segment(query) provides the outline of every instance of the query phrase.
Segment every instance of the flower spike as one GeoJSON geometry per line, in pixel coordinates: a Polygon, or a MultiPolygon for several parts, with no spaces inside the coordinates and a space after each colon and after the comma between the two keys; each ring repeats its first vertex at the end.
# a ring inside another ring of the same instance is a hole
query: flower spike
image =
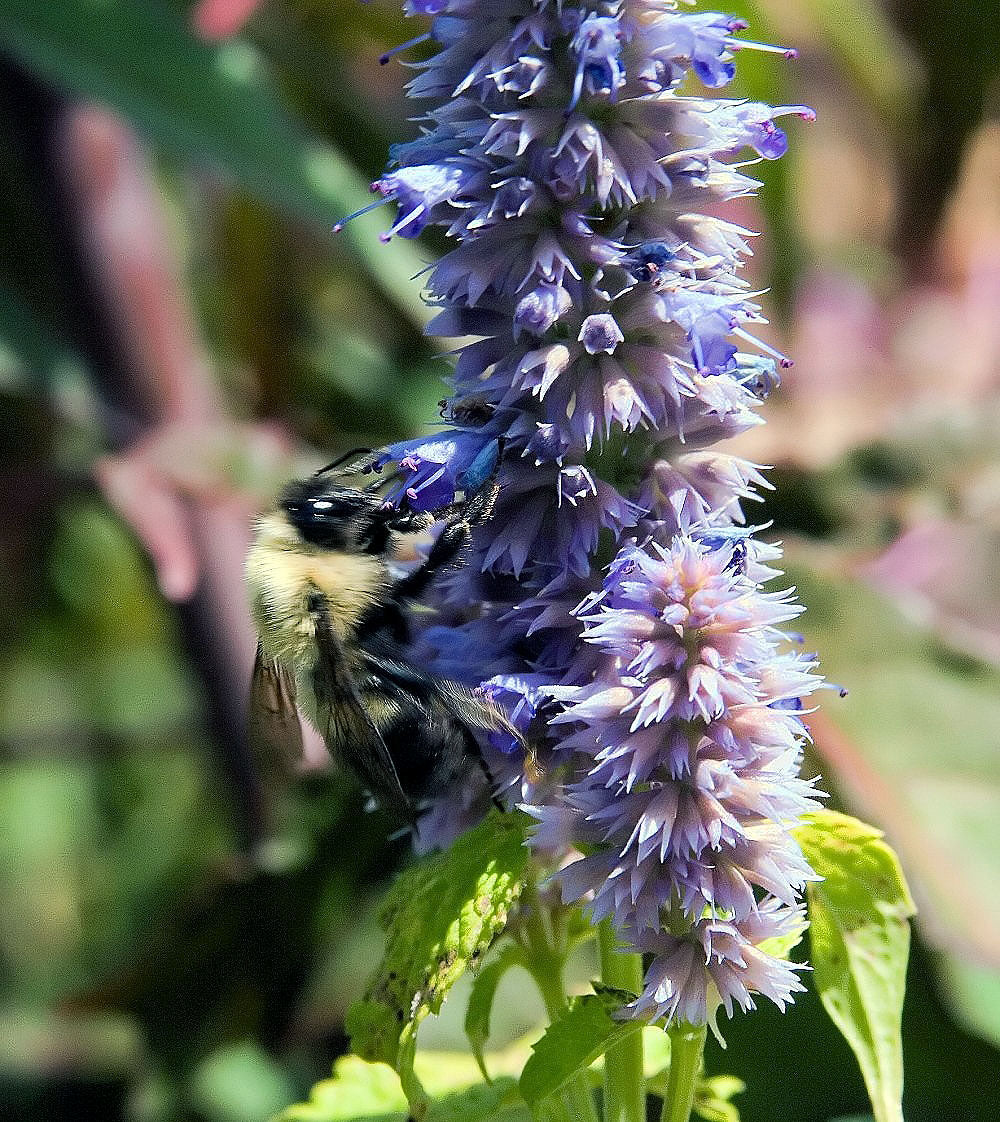
{"type": "MultiPolygon", "coordinates": [[[[608,918],[625,946],[646,955],[645,981],[630,1011],[638,1017],[699,1025],[765,997],[783,1008],[801,988],[797,966],[770,954],[770,940],[801,928],[803,888],[814,878],[791,830],[820,794],[799,776],[810,696],[821,686],[814,660],[785,629],[801,612],[791,589],[771,589],[781,551],[744,518],[742,505],[769,485],[761,469],[715,446],[761,422],[758,410],[792,360],[752,333],[764,316],[740,271],[753,233],[715,216],[718,206],[757,190],[747,166],[783,155],[789,142],[779,118],[813,119],[812,109],[718,97],[747,49],[795,57],[794,50],[739,38],[747,24],[723,13],[685,11],[669,0],[407,0],[407,12],[433,18],[429,30],[385,57],[432,37],[439,51],[417,67],[408,93],[426,106],[420,137],[393,149],[393,164],[373,188],[398,211],[387,236],[415,237],[435,225],[452,247],[427,273],[428,297],[439,310],[429,330],[460,340],[444,426],[436,435],[386,448],[376,467],[392,464],[385,499],[421,512],[444,509],[492,481],[500,487],[492,517],[475,526],[467,563],[440,580],[433,608],[415,642],[427,669],[486,691],[534,750],[526,755],[508,729],[481,745],[500,798],[525,807],[537,822],[532,845],[552,861],[564,901],[580,901],[596,923],[608,918]]],[[[488,808],[490,794],[478,769],[432,806],[418,826],[419,846],[442,844],[488,808]]]]}

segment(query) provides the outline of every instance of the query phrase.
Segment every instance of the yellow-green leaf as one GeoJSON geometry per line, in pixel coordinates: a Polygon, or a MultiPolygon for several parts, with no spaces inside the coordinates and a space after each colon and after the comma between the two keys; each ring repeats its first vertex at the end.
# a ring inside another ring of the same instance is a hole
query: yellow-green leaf
{"type": "MultiPolygon", "coordinates": [[[[317,1083],[312,1089],[309,1101],[289,1107],[281,1116],[281,1122],[405,1122],[409,1107],[398,1077],[386,1064],[367,1062],[356,1056],[344,1056],[336,1062],[332,1078],[317,1083]]],[[[480,1122],[484,1119],[495,1119],[499,1122],[529,1122],[530,1115],[518,1093],[514,1079],[507,1075],[488,1085],[480,1082],[478,1070],[468,1057],[458,1053],[430,1052],[421,1054],[417,1069],[427,1089],[429,1100],[428,1122],[480,1122]]],[[[497,1065],[506,1067],[505,1057],[497,1055],[497,1065]]]]}
{"type": "Polygon", "coordinates": [[[915,909],[897,858],[880,831],[850,816],[827,810],[808,815],[795,834],[815,871],[825,880],[808,888],[811,954],[817,989],[824,1007],[855,1053],[872,1103],[876,1122],[902,1122],[903,1061],[900,1032],[910,934],[908,921],[915,909]]]}
{"type": "Polygon", "coordinates": [[[738,1109],[731,1100],[736,1095],[746,1090],[745,1082],[734,1076],[721,1075],[700,1079],[696,1089],[693,1110],[694,1114],[706,1122],[740,1122],[738,1109]]]}

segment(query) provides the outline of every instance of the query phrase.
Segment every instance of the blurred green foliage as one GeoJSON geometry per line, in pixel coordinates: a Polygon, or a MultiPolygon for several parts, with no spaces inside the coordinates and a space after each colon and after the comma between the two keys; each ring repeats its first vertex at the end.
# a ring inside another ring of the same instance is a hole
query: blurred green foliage
{"type": "MultiPolygon", "coordinates": [[[[363,201],[391,143],[409,136],[401,66],[377,68],[378,53],[412,33],[390,0],[265,0],[241,35],[211,47],[191,32],[191,4],[158,0],[7,0],[0,4],[0,460],[5,479],[5,527],[0,544],[0,1119],[127,1118],[142,1122],[262,1122],[321,1078],[346,1044],[342,1019],[378,956],[375,899],[406,851],[342,775],[315,773],[273,793],[275,832],[253,858],[239,850],[230,791],[208,725],[214,684],[179,612],[162,601],[143,550],[93,484],[93,460],[122,443],[116,418],[128,369],[81,249],[86,218],[71,209],[54,138],[61,108],[77,97],[112,106],[148,143],[172,242],[225,405],[236,419],[280,421],[300,442],[328,450],[400,438],[434,421],[447,365],[426,337],[418,276],[441,243],[378,242],[387,217],[376,212],[334,237],[330,225],[363,201]]],[[[907,1120],[991,1120],[1000,1026],[996,963],[968,949],[995,918],[996,848],[983,841],[997,821],[996,669],[861,585],[848,560],[888,546],[916,504],[961,508],[961,485],[996,453],[923,433],[918,441],[892,433],[822,469],[782,463],[767,509],[778,533],[809,541],[792,550],[810,635],[832,676],[853,689],[850,703],[825,702],[874,774],[905,797],[865,811],[888,828],[944,937],[914,955],[904,1016],[907,1120]],[[942,888],[939,863],[957,874],[942,888]]],[[[770,55],[743,55],[739,93],[772,101],[807,101],[826,86],[849,91],[874,129],[888,137],[901,180],[895,246],[912,262],[927,250],[996,76],[997,5],[810,1],[798,15],[811,40],[798,70],[770,55]]],[[[864,1116],[866,1097],[850,1056],[810,992],[783,1019],[769,1009],[731,1024],[726,1055],[710,1044],[708,1073],[737,1072],[748,1084],[738,1103],[743,1122],[799,1122],[864,1116]]],[[[774,306],[791,320],[812,243],[798,216],[801,169],[794,147],[789,159],[759,167],[774,306]]],[[[748,18],[758,39],[783,38],[782,4],[743,0],[724,6],[748,18]]],[[[435,1046],[463,1050],[462,1012],[444,1009],[435,1046]]],[[[506,1006],[532,1008],[526,977],[511,971],[506,1006]]],[[[851,802],[850,775],[827,760],[828,784],[851,802]]]]}

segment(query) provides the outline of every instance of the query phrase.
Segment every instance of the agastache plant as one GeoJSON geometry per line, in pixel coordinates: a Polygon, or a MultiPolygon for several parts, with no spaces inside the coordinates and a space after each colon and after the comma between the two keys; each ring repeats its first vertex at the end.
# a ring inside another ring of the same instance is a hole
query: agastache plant
{"type": "MultiPolygon", "coordinates": [[[[408,0],[407,14],[428,17],[436,54],[417,66],[408,94],[426,107],[421,136],[393,149],[390,168],[372,187],[397,213],[383,237],[412,237],[435,225],[455,244],[427,273],[427,298],[438,310],[429,330],[444,337],[474,337],[459,348],[441,432],[386,449],[378,466],[396,465],[389,500],[435,511],[497,472],[500,490],[494,517],[476,529],[471,555],[439,586],[436,614],[417,641],[430,669],[489,690],[538,751],[542,768],[526,767],[517,742],[496,737],[485,750],[506,804],[525,808],[535,821],[530,845],[555,873],[564,905],[578,901],[642,970],[617,975],[634,987],[624,1015],[695,1029],[762,996],[783,1007],[801,987],[797,968],[775,949],[804,925],[801,894],[813,875],[791,831],[817,794],[800,776],[805,698],[820,685],[814,663],[782,628],[801,611],[789,589],[769,591],[780,552],[747,523],[741,505],[768,484],[758,467],[714,446],[762,422],[757,410],[791,362],[757,337],[762,311],[741,270],[752,233],[717,214],[722,204],[754,193],[753,162],[780,158],[788,144],[778,119],[814,116],[808,108],[720,98],[742,49],[795,53],[738,38],[745,24],[722,14],[684,12],[670,0],[408,0]]],[[[490,807],[485,780],[474,770],[464,786],[429,806],[418,829],[419,848],[445,845],[490,807]]]]}

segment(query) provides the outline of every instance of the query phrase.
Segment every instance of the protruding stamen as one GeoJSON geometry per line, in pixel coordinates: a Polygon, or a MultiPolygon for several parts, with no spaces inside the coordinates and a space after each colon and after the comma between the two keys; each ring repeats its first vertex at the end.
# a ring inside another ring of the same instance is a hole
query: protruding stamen
{"type": "Polygon", "coordinates": [[[778,45],[763,43],[742,39],[726,39],[726,48],[734,52],[743,49],[757,50],[762,52],[778,54],[789,60],[796,60],[799,56],[799,52],[794,48],[778,45]]]}
{"type": "Polygon", "coordinates": [[[770,116],[772,120],[785,115],[795,115],[808,122],[814,122],[816,119],[816,111],[810,107],[803,105],[788,105],[775,107],[770,111],[770,116]]]}
{"type": "Polygon", "coordinates": [[[400,53],[431,39],[433,35],[428,31],[409,40],[383,53],[379,58],[380,65],[385,65],[394,57],[400,53]]]}
{"type": "Polygon", "coordinates": [[[794,361],[789,357],[763,341],[755,337],[741,328],[737,327],[732,330],[733,334],[757,347],[760,350],[770,355],[777,360],[780,366],[785,369],[789,368],[794,365],[794,361]]]}
{"type": "Polygon", "coordinates": [[[356,218],[377,208],[383,205],[390,200],[387,198],[380,198],[360,208],[337,223],[333,227],[333,232],[338,233],[350,222],[356,218]]]}

